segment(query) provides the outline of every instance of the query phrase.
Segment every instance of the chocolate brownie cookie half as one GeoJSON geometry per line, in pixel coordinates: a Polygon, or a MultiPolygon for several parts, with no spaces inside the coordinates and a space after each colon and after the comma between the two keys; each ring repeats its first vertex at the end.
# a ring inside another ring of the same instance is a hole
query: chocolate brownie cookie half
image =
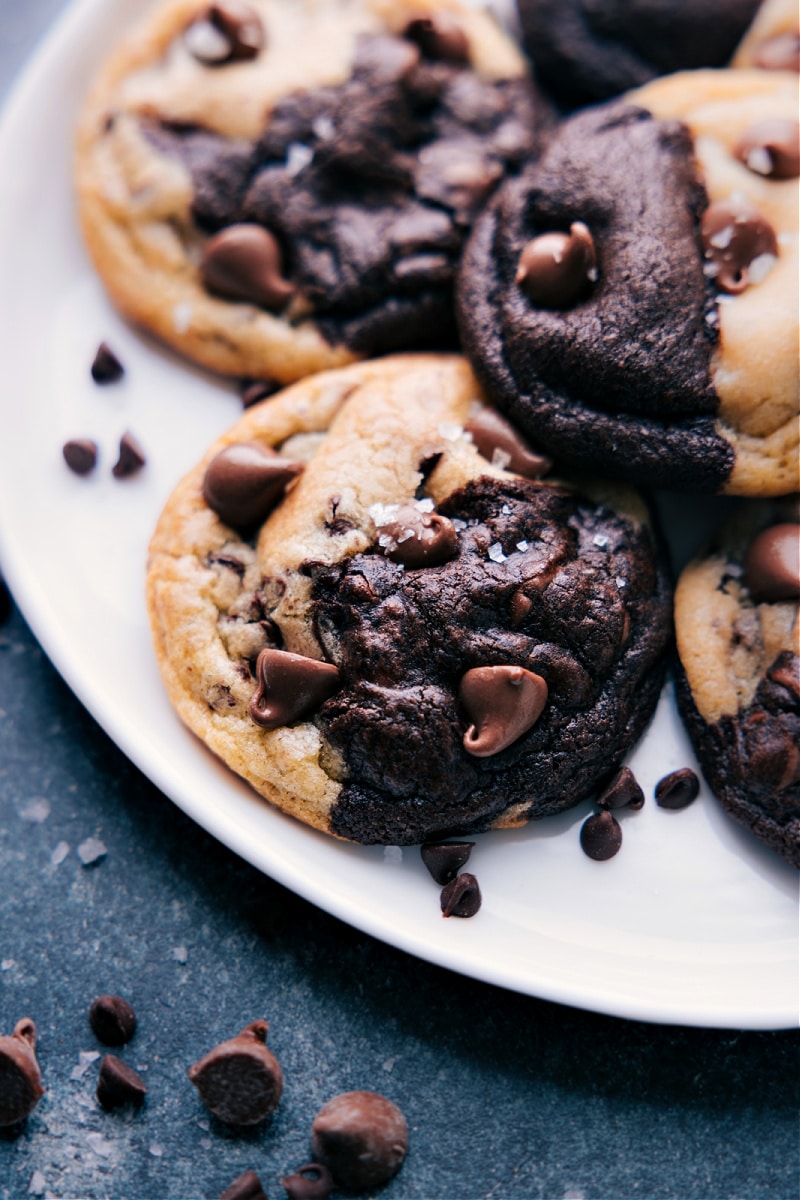
{"type": "Polygon", "coordinates": [[[796,79],[783,73],[743,70],[687,73],[658,80],[628,98],[582,112],[564,122],[539,161],[506,185],[477,222],[464,256],[459,283],[459,317],[464,347],[492,400],[558,459],[632,481],[680,490],[764,496],[786,495],[798,487],[798,181],[796,79]]]}
{"type": "Polygon", "coordinates": [[[679,706],[710,787],[728,812],[791,863],[800,868],[800,614],[800,508],[796,497],[779,501],[754,503],[742,508],[680,576],[675,597],[676,636],[680,662],[678,694],[679,706]]]}
{"type": "Polygon", "coordinates": [[[148,574],[149,608],[156,652],[170,698],[185,722],[214,752],[276,806],[323,831],[361,843],[417,844],[448,835],[511,826],[567,808],[590,795],[645,729],[657,700],[671,628],[671,592],[645,506],[631,489],[586,480],[580,487],[537,479],[546,462],[531,454],[517,434],[519,455],[487,441],[484,403],[467,362],[455,356],[395,356],[314,376],[251,408],[183,482],[168,503],[152,541],[148,574]],[[513,457],[528,475],[510,469],[513,457]]]}
{"type": "Polygon", "coordinates": [[[391,350],[454,345],[453,278],[467,231],[489,195],[537,146],[547,106],[537,99],[520,52],[489,15],[451,0],[228,0],[218,4],[169,0],[112,55],[90,97],[80,125],[76,163],[80,213],[87,245],[109,292],[123,312],[190,357],[220,372],[287,383],[318,370],[391,350]]]}

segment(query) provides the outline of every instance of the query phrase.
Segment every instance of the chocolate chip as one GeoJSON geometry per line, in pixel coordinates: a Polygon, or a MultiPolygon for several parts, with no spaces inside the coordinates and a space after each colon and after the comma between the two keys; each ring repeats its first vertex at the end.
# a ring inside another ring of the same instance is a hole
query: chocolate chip
{"type": "Polygon", "coordinates": [[[774,117],[757,121],[747,129],[737,145],[734,152],[737,158],[755,173],[776,180],[796,179],[800,173],[800,125],[797,121],[786,118],[774,117]]]}
{"type": "Polygon", "coordinates": [[[411,568],[435,566],[453,559],[457,553],[458,541],[454,526],[448,518],[434,512],[424,511],[412,504],[399,506],[389,519],[379,525],[378,542],[387,558],[411,568]]]}
{"type": "Polygon", "coordinates": [[[207,290],[224,298],[253,304],[275,313],[284,309],[295,290],[294,285],[283,277],[281,253],[277,239],[269,230],[257,224],[235,224],[222,230],[209,239],[205,247],[200,266],[202,281],[207,290]]]}
{"type": "Polygon", "coordinates": [[[580,831],[580,840],[581,846],[587,856],[596,861],[605,861],[616,855],[622,845],[622,831],[619,824],[609,811],[602,811],[586,819],[580,831]]]}
{"type": "Polygon", "coordinates": [[[481,455],[491,463],[531,479],[539,479],[553,466],[550,459],[535,452],[510,422],[493,409],[484,407],[469,420],[464,430],[471,435],[474,443],[481,455]]]}
{"type": "Polygon", "coordinates": [[[597,803],[600,808],[608,810],[615,810],[623,808],[638,810],[643,807],[645,800],[643,791],[629,767],[622,767],[598,798],[597,803]]]}
{"type": "Polygon", "coordinates": [[[791,734],[785,729],[772,729],[765,721],[750,747],[748,770],[755,781],[765,787],[772,793],[778,793],[790,786],[800,782],[800,751],[791,734]]]}
{"type": "Polygon", "coordinates": [[[106,1054],[101,1062],[96,1093],[98,1101],[104,1108],[111,1109],[129,1104],[138,1107],[143,1103],[147,1092],[147,1087],[136,1071],[115,1055],[106,1054]]]}
{"type": "Polygon", "coordinates": [[[239,0],[223,0],[223,2],[212,4],[204,15],[190,24],[184,34],[184,41],[190,53],[206,66],[221,66],[229,63],[249,60],[256,57],[264,46],[264,29],[258,13],[250,5],[239,0]]]}
{"type": "Polygon", "coordinates": [[[245,528],[261,523],[284,495],[288,485],[305,468],[303,463],[282,457],[270,448],[258,442],[233,443],[221,451],[212,459],[206,470],[203,483],[203,495],[207,504],[225,523],[237,528],[245,528]]]}
{"type": "Polygon", "coordinates": [[[662,808],[670,810],[680,810],[691,804],[696,798],[699,793],[700,783],[696,773],[690,768],[682,768],[671,773],[661,779],[657,784],[655,790],[656,803],[662,808]]]}
{"type": "Polygon", "coordinates": [[[755,53],[755,64],[762,69],[800,72],[800,34],[792,32],[785,32],[764,40],[757,49],[755,53]]]}
{"type": "Polygon", "coordinates": [[[98,348],[91,369],[91,375],[95,382],[102,385],[115,382],[123,376],[124,370],[122,363],[106,342],[102,342],[98,348]]]}
{"type": "Polygon", "coordinates": [[[118,460],[112,468],[112,476],[120,479],[129,477],[139,471],[146,464],[146,457],[140,446],[131,433],[127,432],[120,438],[118,460]]]}
{"type": "Polygon", "coordinates": [[[321,1163],[312,1162],[300,1167],[291,1175],[280,1180],[290,1200],[327,1200],[333,1188],[333,1177],[328,1167],[321,1163]]]}
{"type": "Polygon", "coordinates": [[[754,539],[747,550],[744,561],[744,579],[753,599],[759,602],[776,602],[800,598],[800,524],[787,522],[772,526],[760,532],[754,539]]]}
{"type": "Polygon", "coordinates": [[[63,457],[69,468],[78,475],[85,475],[91,472],[97,464],[98,450],[97,443],[90,439],[81,438],[68,440],[62,447],[63,457]]]}
{"type": "Polygon", "coordinates": [[[464,673],[459,688],[459,699],[466,712],[469,724],[463,738],[463,745],[468,752],[477,757],[488,757],[498,753],[512,744],[536,723],[546,704],[548,693],[547,684],[542,677],[519,666],[503,665],[474,668],[464,673]]]}
{"type": "Polygon", "coordinates": [[[274,729],[309,716],[340,688],[340,673],[333,664],[305,657],[301,655],[268,647],[259,652],[256,667],[257,689],[249,705],[250,719],[263,728],[274,729]]]}
{"type": "Polygon", "coordinates": [[[787,690],[795,699],[800,700],[800,658],[788,651],[782,653],[769,669],[766,675],[770,681],[787,690]]]}
{"type": "Polygon", "coordinates": [[[465,66],[470,60],[470,48],[468,38],[459,24],[443,12],[435,17],[420,17],[411,20],[404,30],[404,36],[416,44],[427,58],[438,60],[465,66]]]}
{"type": "Polygon", "coordinates": [[[312,1152],[315,1158],[329,1167],[337,1186],[347,1189],[358,1190],[381,1186],[398,1172],[404,1160],[408,1146],[408,1128],[405,1118],[396,1105],[378,1093],[366,1091],[354,1091],[337,1095],[319,1111],[313,1122],[311,1137],[312,1152]]]}
{"type": "Polygon", "coordinates": [[[267,380],[247,380],[242,383],[240,394],[243,407],[247,409],[275,394],[282,387],[277,381],[267,380]]]}
{"type": "Polygon", "coordinates": [[[518,590],[513,593],[510,603],[510,614],[512,627],[516,628],[522,623],[533,607],[533,601],[522,590],[518,590]]]}
{"type": "Polygon", "coordinates": [[[225,1190],[220,1196],[220,1200],[268,1200],[264,1191],[259,1177],[254,1170],[248,1170],[236,1178],[225,1190]]]}
{"type": "Polygon", "coordinates": [[[441,843],[426,843],[421,846],[421,854],[422,860],[435,882],[441,885],[446,884],[453,880],[469,859],[474,842],[443,842],[441,843]]]}
{"type": "Polygon", "coordinates": [[[269,1025],[261,1019],[250,1024],[235,1037],[219,1044],[188,1070],[189,1079],[196,1087],[205,1106],[221,1120],[230,1124],[246,1126],[257,1124],[273,1114],[279,1102],[283,1088],[283,1077],[279,1063],[265,1043],[269,1025]]]}
{"type": "Polygon", "coordinates": [[[89,1011],[89,1020],[92,1028],[98,1039],[108,1045],[122,1045],[130,1041],[135,1032],[137,1023],[134,1011],[129,1003],[119,995],[101,995],[93,1001],[89,1011]]]}
{"type": "Polygon", "coordinates": [[[443,917],[448,918],[452,916],[463,918],[470,918],[478,912],[481,906],[482,898],[477,879],[472,873],[462,873],[445,885],[441,892],[440,903],[443,917]]]}
{"type": "Polygon", "coordinates": [[[529,241],[522,250],[516,275],[516,282],[532,304],[545,309],[560,309],[570,307],[585,297],[597,278],[596,254],[592,234],[583,222],[573,222],[568,234],[557,232],[545,233],[529,241]]]}
{"type": "Polygon", "coordinates": [[[14,1125],[24,1120],[32,1111],[45,1091],[35,1053],[36,1041],[36,1026],[31,1018],[24,1018],[18,1021],[11,1036],[0,1036],[0,1128],[14,1125]]]}
{"type": "Polygon", "coordinates": [[[4,623],[10,617],[12,605],[10,593],[4,579],[0,576],[0,624],[4,623]]]}
{"type": "Polygon", "coordinates": [[[742,196],[711,204],[702,217],[701,232],[705,253],[705,274],[715,282],[718,289],[728,294],[740,294],[752,283],[760,282],[778,256],[778,246],[774,228],[742,196]]]}

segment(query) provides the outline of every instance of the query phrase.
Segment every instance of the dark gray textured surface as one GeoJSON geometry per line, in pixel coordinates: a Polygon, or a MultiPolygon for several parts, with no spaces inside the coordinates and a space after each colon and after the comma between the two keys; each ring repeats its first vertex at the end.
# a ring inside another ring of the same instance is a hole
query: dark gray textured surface
{"type": "MultiPolygon", "coordinates": [[[[20,1016],[34,1017],[47,1093],[22,1131],[0,1131],[0,1200],[46,1195],[66,1200],[213,1200],[242,1170],[257,1169],[271,1200],[284,1196],[278,1179],[307,1160],[310,1123],[319,1105],[339,1091],[360,1087],[379,1089],[400,1104],[411,1126],[411,1151],[401,1174],[380,1195],[388,1200],[579,1200],[762,1200],[792,1200],[800,1194],[798,1179],[798,1036],[794,1033],[755,1034],[656,1027],[566,1009],[463,979],[376,942],[296,898],[216,843],[158,793],[117,751],[54,672],[16,611],[0,628],[0,1033],[9,1033],[20,1016]],[[208,1048],[259,1016],[271,1022],[270,1043],[286,1071],[285,1097],[271,1126],[237,1135],[208,1116],[186,1078],[186,1068],[208,1048]],[[139,1031],[120,1056],[140,1070],[150,1094],[140,1113],[104,1113],[93,1098],[99,1059],[81,1063],[81,1053],[102,1051],[88,1024],[88,1005],[104,990],[127,995],[139,1015],[139,1031]],[[94,866],[82,866],[76,851],[89,838],[102,839],[108,855],[94,866]]],[[[0,0],[0,94],[57,8],[59,0],[0,0]]]]}

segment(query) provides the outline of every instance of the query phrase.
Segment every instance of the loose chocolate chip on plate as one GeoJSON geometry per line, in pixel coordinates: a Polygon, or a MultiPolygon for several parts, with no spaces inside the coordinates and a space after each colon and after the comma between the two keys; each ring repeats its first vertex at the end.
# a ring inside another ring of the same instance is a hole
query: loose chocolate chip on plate
{"type": "Polygon", "coordinates": [[[416,44],[426,57],[455,64],[464,65],[470,61],[470,48],[468,39],[460,25],[446,14],[442,13],[435,17],[421,17],[412,19],[404,30],[404,36],[416,44]]]}
{"type": "Polygon", "coordinates": [[[135,438],[127,431],[120,439],[118,460],[112,468],[112,475],[116,478],[121,479],[129,477],[138,472],[146,463],[146,456],[135,438]]]}
{"type": "Polygon", "coordinates": [[[585,297],[597,278],[596,254],[593,238],[587,226],[581,222],[573,222],[568,234],[561,232],[549,232],[536,237],[527,243],[521,252],[515,281],[533,305],[547,309],[561,309],[570,307],[585,297]]]}
{"type": "Polygon", "coordinates": [[[629,767],[622,767],[603,791],[596,802],[601,809],[614,810],[626,808],[637,811],[643,807],[645,800],[643,791],[629,767]]]}
{"type": "Polygon", "coordinates": [[[36,1024],[29,1018],[22,1018],[16,1025],[12,1034],[8,1036],[0,1036],[0,1128],[15,1125],[25,1119],[33,1110],[45,1091],[35,1053],[36,1041],[36,1024]]]}
{"type": "Polygon", "coordinates": [[[480,454],[492,464],[531,479],[539,479],[553,466],[550,459],[535,452],[510,422],[493,409],[484,407],[469,420],[465,427],[465,432],[470,434],[480,454]]]}
{"type": "Polygon", "coordinates": [[[219,1200],[267,1200],[260,1178],[254,1170],[248,1170],[233,1180],[221,1195],[219,1200]]]}
{"type": "Polygon", "coordinates": [[[209,239],[204,251],[200,267],[203,282],[208,291],[227,299],[251,303],[272,312],[281,312],[295,291],[294,285],[283,276],[281,253],[277,239],[268,229],[256,224],[238,224],[227,227],[209,239]]]}
{"type": "Polygon", "coordinates": [[[319,1111],[313,1122],[311,1137],[312,1152],[315,1158],[329,1167],[337,1185],[343,1188],[357,1190],[381,1186],[398,1172],[404,1160],[408,1146],[408,1128],[404,1116],[394,1103],[378,1093],[367,1091],[354,1091],[337,1095],[319,1111]]]}
{"type": "Polygon", "coordinates": [[[616,855],[622,845],[622,831],[619,824],[609,811],[602,811],[586,819],[581,829],[580,836],[581,846],[587,856],[596,861],[605,861],[616,855]]]}
{"type": "Polygon", "coordinates": [[[777,602],[800,598],[800,524],[788,522],[771,526],[758,534],[749,546],[744,559],[744,580],[754,600],[761,602],[777,602]]]}
{"type": "Polygon", "coordinates": [[[274,729],[309,716],[340,688],[340,671],[332,664],[267,646],[259,654],[256,666],[257,689],[249,705],[250,718],[264,729],[274,729]]]}
{"type": "Polygon", "coordinates": [[[453,916],[463,918],[468,918],[473,916],[480,910],[482,898],[477,879],[472,873],[462,873],[445,885],[441,892],[440,903],[443,917],[448,918],[453,916]]]}
{"type": "Polygon", "coordinates": [[[441,885],[447,884],[456,877],[459,872],[469,859],[474,842],[442,842],[424,844],[420,847],[422,860],[435,882],[441,885]]]}
{"type": "Polygon", "coordinates": [[[106,1054],[101,1062],[96,1093],[99,1104],[106,1109],[111,1109],[129,1104],[138,1107],[143,1103],[147,1092],[147,1088],[140,1076],[135,1070],[115,1055],[106,1054]]]}
{"type": "Polygon", "coordinates": [[[121,378],[124,373],[124,368],[120,360],[106,342],[102,342],[98,348],[91,367],[91,375],[95,382],[102,385],[115,382],[121,378]]]}
{"type": "Polygon", "coordinates": [[[459,699],[465,711],[469,724],[463,738],[463,745],[468,752],[477,757],[488,757],[498,753],[512,744],[536,723],[546,704],[548,695],[547,682],[540,676],[514,664],[475,668],[466,672],[461,681],[459,689],[459,699]]]}
{"type": "Polygon", "coordinates": [[[249,1126],[259,1123],[273,1114],[280,1100],[283,1088],[283,1075],[278,1061],[266,1045],[268,1024],[260,1019],[250,1024],[235,1037],[219,1044],[190,1068],[188,1074],[206,1107],[221,1120],[233,1125],[249,1126]]]}
{"type": "Polygon", "coordinates": [[[135,1032],[137,1023],[134,1011],[130,1004],[120,996],[108,994],[97,997],[93,1002],[89,1011],[89,1020],[92,1028],[98,1039],[108,1045],[122,1045],[130,1041],[135,1032]]]}
{"type": "Polygon", "coordinates": [[[411,504],[400,506],[390,519],[378,526],[378,542],[387,558],[411,568],[429,567],[439,565],[454,558],[458,549],[458,540],[454,526],[448,518],[436,513],[422,510],[411,504]]]}
{"type": "Polygon", "coordinates": [[[785,32],[764,40],[758,48],[755,55],[756,65],[762,69],[800,72],[800,34],[792,32],[785,32]]]}
{"type": "Polygon", "coordinates": [[[800,173],[800,126],[797,121],[786,118],[773,117],[759,120],[749,127],[735,148],[735,156],[755,173],[776,180],[796,179],[800,173]]]}
{"type": "Polygon", "coordinates": [[[283,496],[289,484],[304,468],[304,463],[283,458],[272,449],[258,442],[233,443],[221,451],[213,458],[206,469],[203,485],[203,495],[207,504],[225,523],[237,528],[246,528],[262,522],[283,496]]]}
{"type": "Polygon", "coordinates": [[[774,263],[778,255],[778,245],[775,231],[768,221],[743,198],[737,197],[711,204],[703,215],[701,222],[701,234],[705,251],[705,272],[719,290],[732,295],[739,294],[752,284],[760,282],[774,263]]]}
{"type": "Polygon", "coordinates": [[[63,457],[68,467],[75,473],[79,475],[85,475],[91,472],[97,463],[98,449],[96,442],[87,438],[69,439],[62,447],[63,457]]]}
{"type": "Polygon", "coordinates": [[[657,784],[655,790],[655,799],[659,807],[671,810],[679,810],[685,808],[695,800],[699,792],[700,784],[696,773],[690,768],[682,768],[671,773],[661,779],[657,784]]]}
{"type": "Polygon", "coordinates": [[[328,1167],[321,1163],[311,1162],[302,1166],[289,1176],[282,1178],[280,1182],[286,1191],[289,1200],[327,1200],[333,1188],[333,1177],[328,1167]]]}

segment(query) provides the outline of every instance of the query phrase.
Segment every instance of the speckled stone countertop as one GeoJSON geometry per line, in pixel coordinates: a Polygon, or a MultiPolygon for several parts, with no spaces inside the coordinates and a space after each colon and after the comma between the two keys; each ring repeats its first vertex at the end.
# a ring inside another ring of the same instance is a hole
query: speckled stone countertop
{"type": "MultiPolygon", "coordinates": [[[[0,624],[0,1034],[8,1034],[23,1015],[36,1020],[46,1094],[22,1129],[0,1130],[0,1200],[41,1196],[72,1200],[214,1200],[244,1170],[256,1169],[271,1200],[284,1196],[279,1180],[309,1159],[310,1124],[319,1106],[337,1092],[363,1087],[387,1093],[406,1114],[410,1128],[410,1152],[401,1173],[379,1193],[388,1200],[631,1200],[648,1197],[675,1200],[792,1200],[800,1194],[797,1111],[800,1094],[800,1040],[795,1032],[755,1033],[659,1027],[559,1007],[457,976],[374,941],[294,896],[224,849],[165,799],[117,750],[60,680],[13,605],[0,624]],[[189,1064],[258,1016],[270,1022],[270,1043],[286,1074],[284,1098],[271,1124],[237,1133],[208,1114],[185,1076],[189,1064]],[[104,1050],[87,1023],[90,1002],[105,991],[129,998],[140,1021],[134,1040],[119,1053],[148,1083],[143,1109],[104,1112],[94,1098],[99,1059],[104,1050]]],[[[0,0],[0,98],[62,3],[58,0],[0,0]]]]}

